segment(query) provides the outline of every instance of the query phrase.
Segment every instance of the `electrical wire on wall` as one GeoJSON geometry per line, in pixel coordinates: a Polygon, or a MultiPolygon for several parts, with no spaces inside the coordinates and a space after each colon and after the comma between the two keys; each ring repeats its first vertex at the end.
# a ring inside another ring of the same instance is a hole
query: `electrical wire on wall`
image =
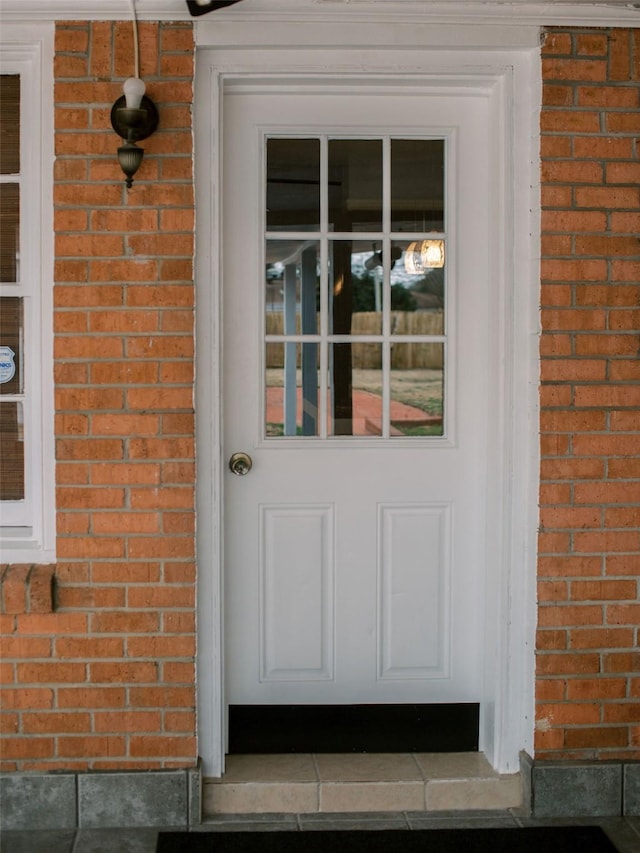
{"type": "Polygon", "coordinates": [[[135,4],[135,0],[130,0],[131,11],[132,15],[134,49],[134,75],[136,78],[140,78],[139,67],[139,49],[138,28],[138,24],[135,4]]]}

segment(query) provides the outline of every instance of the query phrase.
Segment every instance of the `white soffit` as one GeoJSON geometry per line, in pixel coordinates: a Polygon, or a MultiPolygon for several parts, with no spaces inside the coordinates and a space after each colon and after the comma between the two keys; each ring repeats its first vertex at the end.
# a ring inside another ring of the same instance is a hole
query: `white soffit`
{"type": "MultiPolygon", "coordinates": [[[[249,15],[254,23],[257,15],[261,20],[290,21],[312,20],[337,21],[422,21],[457,24],[490,22],[503,24],[601,26],[640,27],[640,3],[627,0],[586,0],[535,2],[531,0],[244,0],[233,6],[209,13],[197,19],[190,18],[185,0],[135,0],[137,16],[144,20],[193,20],[207,25],[214,20],[245,21],[249,15]]],[[[126,20],[131,17],[131,0],[0,0],[0,22],[10,21],[25,22],[36,20],[126,20]]]]}

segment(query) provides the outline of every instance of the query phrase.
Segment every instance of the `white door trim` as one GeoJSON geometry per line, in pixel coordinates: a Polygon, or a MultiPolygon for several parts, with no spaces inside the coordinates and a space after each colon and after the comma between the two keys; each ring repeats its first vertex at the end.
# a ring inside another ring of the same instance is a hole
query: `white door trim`
{"type": "Polygon", "coordinates": [[[388,27],[380,26],[379,44],[358,50],[338,46],[311,51],[291,46],[301,44],[289,33],[278,51],[258,47],[257,24],[247,22],[245,44],[199,50],[197,61],[195,112],[197,239],[196,379],[198,459],[198,708],[199,750],[205,776],[220,776],[224,768],[225,725],[223,631],[222,513],[221,402],[221,342],[222,338],[220,193],[224,191],[221,163],[222,92],[227,79],[278,80],[321,86],[324,81],[367,80],[368,85],[381,78],[398,84],[491,86],[502,145],[502,184],[495,189],[494,214],[502,225],[503,244],[494,252],[499,317],[494,356],[500,372],[495,408],[499,412],[488,467],[494,474],[487,499],[500,509],[497,522],[488,532],[487,631],[487,668],[481,708],[481,747],[499,773],[517,772],[520,750],[531,752],[533,736],[536,520],[538,472],[537,427],[539,266],[538,119],[540,100],[540,57],[538,48],[467,50],[406,51],[388,46],[388,27]]]}

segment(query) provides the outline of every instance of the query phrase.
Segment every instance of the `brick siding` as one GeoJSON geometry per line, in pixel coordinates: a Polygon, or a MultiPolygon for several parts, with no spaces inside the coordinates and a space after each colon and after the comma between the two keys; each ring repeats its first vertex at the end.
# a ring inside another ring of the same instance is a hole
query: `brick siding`
{"type": "Polygon", "coordinates": [[[194,661],[195,639],[193,337],[193,280],[194,212],[192,114],[194,48],[190,23],[139,23],[140,73],[160,113],[159,130],[142,143],[145,159],[128,192],[115,154],[122,142],[109,125],[111,105],[122,93],[122,81],[134,73],[132,22],[67,22],[57,25],[55,67],[55,341],[57,528],[56,611],[38,613],[15,585],[28,567],[11,567],[5,577],[3,626],[10,636],[3,642],[4,696],[3,770],[191,767],[196,761],[194,661]]]}
{"type": "MultiPolygon", "coordinates": [[[[2,614],[49,613],[53,611],[53,566],[47,565],[14,565],[0,567],[0,602],[2,614]]],[[[6,648],[3,644],[3,654],[6,654],[6,648]]]]}
{"type": "Polygon", "coordinates": [[[543,106],[541,118],[542,198],[541,474],[538,602],[536,759],[640,758],[640,604],[638,593],[640,570],[640,97],[640,30],[553,30],[549,31],[543,49],[543,106]]]}

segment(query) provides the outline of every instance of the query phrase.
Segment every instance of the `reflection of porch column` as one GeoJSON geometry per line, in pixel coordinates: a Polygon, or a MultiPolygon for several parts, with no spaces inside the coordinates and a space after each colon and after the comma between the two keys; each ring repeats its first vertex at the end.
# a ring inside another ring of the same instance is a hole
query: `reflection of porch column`
{"type": "MultiPolygon", "coordinates": [[[[296,410],[297,406],[296,369],[296,356],[297,346],[295,342],[284,342],[284,436],[296,436],[296,410]]],[[[283,281],[284,285],[284,335],[296,335],[296,290],[297,276],[295,263],[290,263],[285,266],[283,281]]]]}
{"type": "MultiPolygon", "coordinates": [[[[342,343],[333,346],[333,368],[332,379],[334,423],[332,432],[336,435],[353,435],[352,372],[352,348],[350,343],[342,343]]],[[[333,325],[333,334],[351,335],[353,304],[351,265],[352,243],[345,241],[336,241],[333,245],[333,265],[334,269],[332,309],[333,325]]]]}
{"type": "MultiPolygon", "coordinates": [[[[318,435],[318,409],[317,352],[319,346],[315,343],[302,343],[302,350],[302,431],[303,435],[318,435]]],[[[302,252],[301,265],[301,327],[302,334],[317,334],[316,303],[317,256],[316,247],[309,247],[302,252]]]]}

